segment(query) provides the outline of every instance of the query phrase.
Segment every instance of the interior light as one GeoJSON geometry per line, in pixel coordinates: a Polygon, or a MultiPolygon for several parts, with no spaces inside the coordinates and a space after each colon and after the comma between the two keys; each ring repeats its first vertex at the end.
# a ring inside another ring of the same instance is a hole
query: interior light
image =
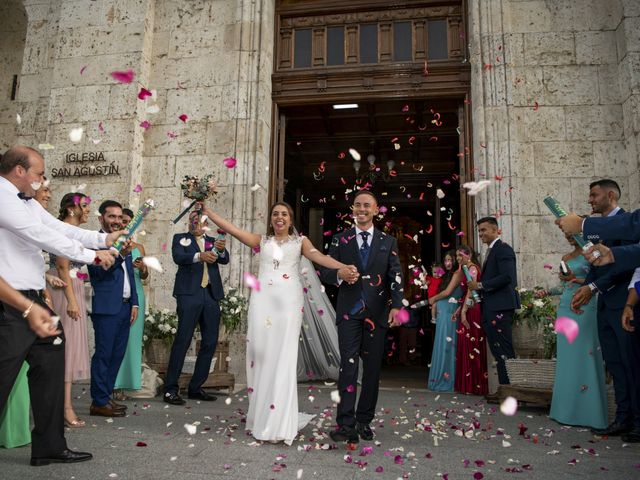
{"type": "Polygon", "coordinates": [[[358,108],[358,104],[354,103],[350,103],[352,104],[335,104],[333,105],[333,109],[337,110],[344,109],[353,109],[358,108]]]}

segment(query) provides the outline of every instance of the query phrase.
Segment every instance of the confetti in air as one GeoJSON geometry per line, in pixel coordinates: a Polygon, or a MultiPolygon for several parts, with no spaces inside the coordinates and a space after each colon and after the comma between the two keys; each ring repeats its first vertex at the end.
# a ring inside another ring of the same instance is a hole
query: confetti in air
{"type": "Polygon", "coordinates": [[[555,332],[563,334],[566,338],[569,344],[572,344],[575,339],[579,333],[579,327],[576,321],[568,317],[560,317],[556,319],[554,327],[555,332]]]}

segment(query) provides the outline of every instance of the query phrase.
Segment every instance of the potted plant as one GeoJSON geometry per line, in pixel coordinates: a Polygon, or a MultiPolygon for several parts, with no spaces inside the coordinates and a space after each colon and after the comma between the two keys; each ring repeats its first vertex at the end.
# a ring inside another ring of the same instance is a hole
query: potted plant
{"type": "Polygon", "coordinates": [[[165,309],[159,310],[151,308],[144,321],[143,342],[146,358],[151,367],[162,372],[166,367],[169,359],[170,349],[177,331],[178,320],[176,312],[165,309]]]}
{"type": "Polygon", "coordinates": [[[227,334],[232,334],[243,329],[248,309],[248,300],[243,296],[241,292],[234,288],[231,288],[226,294],[224,298],[220,300],[221,320],[227,334]]]}
{"type": "Polygon", "coordinates": [[[542,358],[552,359],[555,355],[556,349],[556,334],[554,330],[554,323],[556,316],[556,303],[553,296],[546,290],[541,287],[535,287],[532,289],[519,289],[521,308],[514,313],[514,325],[519,328],[514,329],[527,334],[526,345],[521,347],[522,353],[526,353],[528,350],[539,351],[541,350],[542,358]],[[529,333],[525,330],[524,326],[528,327],[529,333]]]}
{"type": "Polygon", "coordinates": [[[540,286],[532,289],[519,289],[521,308],[515,312],[514,319],[513,340],[515,353],[519,358],[506,360],[507,371],[512,385],[532,387],[549,390],[553,387],[555,372],[556,334],[554,330],[554,323],[556,316],[556,302],[554,296],[540,286]]]}

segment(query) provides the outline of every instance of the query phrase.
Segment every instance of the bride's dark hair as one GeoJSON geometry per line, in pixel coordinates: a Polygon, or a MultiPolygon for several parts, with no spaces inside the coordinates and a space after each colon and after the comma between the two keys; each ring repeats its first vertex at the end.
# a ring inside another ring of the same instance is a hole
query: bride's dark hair
{"type": "Polygon", "coordinates": [[[284,206],[287,210],[291,220],[291,224],[288,230],[289,235],[292,235],[294,232],[294,213],[292,208],[287,202],[281,201],[273,204],[270,209],[269,214],[269,218],[267,228],[267,236],[274,236],[275,234],[271,221],[271,217],[273,213],[274,208],[278,206],[284,206]]]}

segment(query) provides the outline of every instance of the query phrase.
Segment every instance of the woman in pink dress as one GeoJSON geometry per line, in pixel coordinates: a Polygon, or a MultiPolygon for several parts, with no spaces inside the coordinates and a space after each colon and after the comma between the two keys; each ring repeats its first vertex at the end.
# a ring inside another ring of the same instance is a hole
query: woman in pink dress
{"type": "MultiPolygon", "coordinates": [[[[454,390],[458,392],[477,395],[486,395],[488,391],[487,359],[485,334],[481,326],[481,304],[474,300],[472,292],[468,289],[465,275],[463,274],[461,284],[463,291],[463,302],[460,308],[460,321],[457,334],[456,369],[454,390]]],[[[466,266],[473,279],[480,281],[480,269],[476,254],[471,247],[464,245],[457,248],[456,257],[460,267],[466,266]]]]}
{"type": "MultiPolygon", "coordinates": [[[[84,275],[79,271],[83,264],[75,264],[64,258],[50,254],[50,273],[59,277],[65,282],[66,287],[58,289],[51,289],[53,310],[59,314],[64,329],[66,341],[65,354],[65,396],[64,417],[66,427],[76,428],[85,426],[85,422],[77,417],[72,405],[71,392],[72,382],[90,378],[90,371],[87,330],[87,313],[84,290],[84,275]]],[[[58,219],[75,226],[80,226],[88,221],[90,198],[81,193],[68,193],[62,197],[58,219]]]]}

